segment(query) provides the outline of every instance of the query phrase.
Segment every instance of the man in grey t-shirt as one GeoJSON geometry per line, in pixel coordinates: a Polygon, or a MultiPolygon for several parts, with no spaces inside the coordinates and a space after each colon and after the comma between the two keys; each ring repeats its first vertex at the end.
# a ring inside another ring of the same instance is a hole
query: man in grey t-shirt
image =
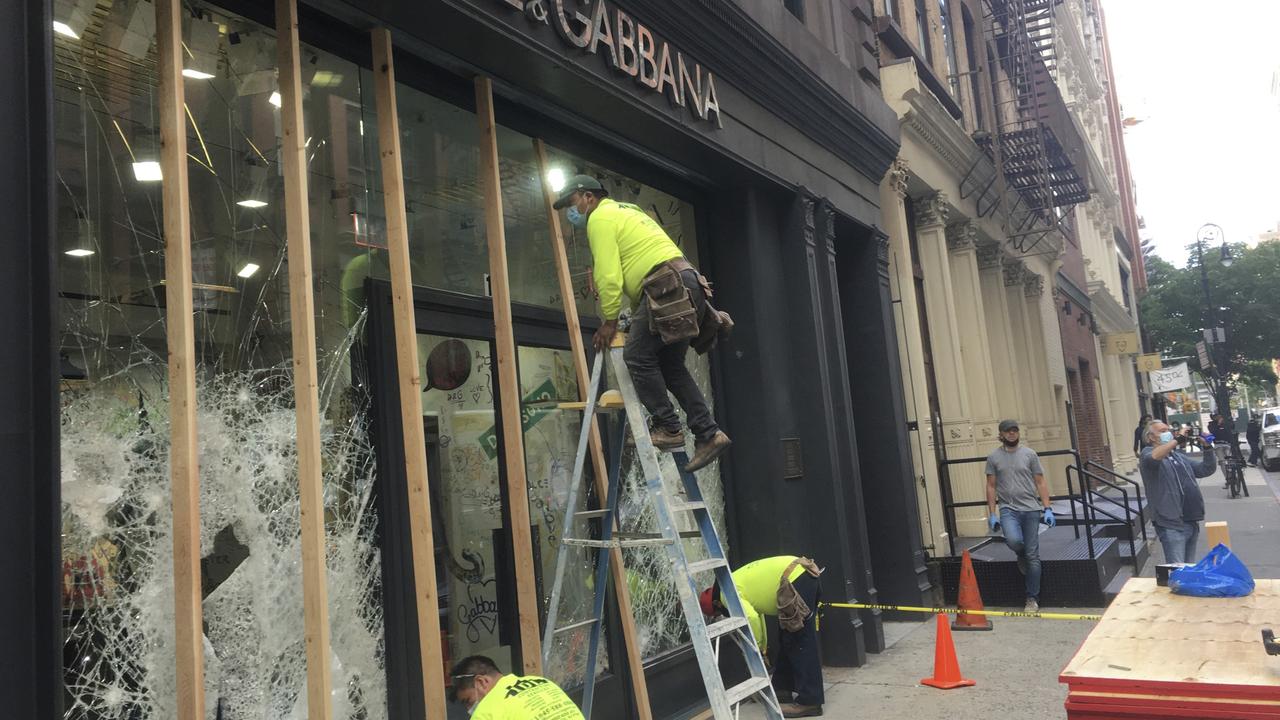
{"type": "Polygon", "coordinates": [[[1020,431],[1016,420],[1008,419],[1000,421],[999,430],[1002,446],[991,452],[986,461],[987,501],[991,531],[1002,528],[1006,545],[1017,554],[1018,567],[1025,574],[1026,612],[1037,612],[1040,587],[1041,564],[1038,553],[1038,533],[1041,520],[1052,528],[1056,522],[1052,511],[1048,488],[1038,456],[1033,449],[1020,445],[1020,431]]]}

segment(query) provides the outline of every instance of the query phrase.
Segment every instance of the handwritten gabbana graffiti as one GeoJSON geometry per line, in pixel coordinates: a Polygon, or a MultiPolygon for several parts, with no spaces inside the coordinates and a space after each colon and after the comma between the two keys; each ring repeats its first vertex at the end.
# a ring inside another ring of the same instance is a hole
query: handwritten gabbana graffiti
{"type": "Polygon", "coordinates": [[[682,53],[663,40],[655,38],[651,30],[617,7],[610,9],[605,0],[589,3],[585,0],[496,0],[504,5],[520,11],[532,22],[549,24],[568,45],[605,57],[612,69],[630,76],[640,85],[665,96],[676,106],[687,109],[699,119],[715,123],[716,127],[723,128],[714,75],[695,62],[687,61],[682,53]]]}

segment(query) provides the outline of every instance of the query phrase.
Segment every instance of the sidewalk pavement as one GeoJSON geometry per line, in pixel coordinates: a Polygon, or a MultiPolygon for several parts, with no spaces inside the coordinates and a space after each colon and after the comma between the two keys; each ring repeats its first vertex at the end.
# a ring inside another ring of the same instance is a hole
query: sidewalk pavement
{"type": "MultiPolygon", "coordinates": [[[[955,718],[1008,717],[1031,720],[1064,718],[1065,686],[1058,683],[1058,676],[1093,627],[1095,622],[994,618],[994,631],[952,633],[962,674],[978,682],[975,687],[943,691],[920,685],[920,679],[930,676],[933,671],[935,620],[927,615],[920,624],[890,623],[885,635],[905,635],[882,654],[869,656],[868,664],[860,668],[824,668],[827,691],[825,718],[874,718],[914,720],[951,720],[955,718]]],[[[1280,474],[1245,468],[1250,497],[1231,500],[1220,473],[1201,481],[1208,520],[1227,520],[1233,548],[1257,578],[1280,578],[1280,474]]],[[[1142,575],[1153,576],[1155,563],[1162,561],[1162,551],[1152,535],[1153,553],[1142,575]]],[[[745,706],[740,716],[745,720],[765,718],[759,706],[745,706]]],[[[1103,611],[1074,608],[1061,611],[1094,614],[1103,611]]],[[[1199,553],[1207,552],[1202,536],[1199,553]]]]}

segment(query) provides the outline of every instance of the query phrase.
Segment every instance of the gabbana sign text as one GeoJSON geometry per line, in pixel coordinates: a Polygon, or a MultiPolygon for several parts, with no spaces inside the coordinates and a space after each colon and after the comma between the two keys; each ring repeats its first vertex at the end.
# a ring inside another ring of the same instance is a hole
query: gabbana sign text
{"type": "Polygon", "coordinates": [[[651,30],[617,7],[610,9],[605,0],[497,0],[502,4],[520,11],[531,21],[551,25],[565,42],[588,53],[601,55],[617,71],[631,76],[640,85],[665,96],[676,106],[687,109],[699,119],[722,125],[714,75],[690,60],[664,40],[656,40],[651,30]]]}

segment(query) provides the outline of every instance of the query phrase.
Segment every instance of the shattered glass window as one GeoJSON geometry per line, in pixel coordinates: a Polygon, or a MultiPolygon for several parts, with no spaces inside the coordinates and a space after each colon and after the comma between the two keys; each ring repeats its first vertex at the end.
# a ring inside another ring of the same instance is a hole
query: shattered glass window
{"type": "MultiPolygon", "coordinates": [[[[62,367],[63,603],[67,718],[148,720],[175,717],[171,501],[168,474],[168,397],[161,205],[153,5],[139,0],[75,3],[85,22],[75,38],[59,34],[55,46],[55,110],[62,367]]],[[[306,709],[293,382],[274,35],[259,25],[194,2],[183,13],[200,450],[202,583],[207,714],[209,718],[304,718],[306,709]]],[[[317,341],[320,357],[324,493],[335,718],[378,718],[386,716],[378,520],[372,494],[374,459],[365,417],[367,383],[350,361],[363,325],[362,302],[351,294],[369,273],[370,179],[378,167],[367,75],[351,64],[306,47],[303,56],[317,341]]]]}

